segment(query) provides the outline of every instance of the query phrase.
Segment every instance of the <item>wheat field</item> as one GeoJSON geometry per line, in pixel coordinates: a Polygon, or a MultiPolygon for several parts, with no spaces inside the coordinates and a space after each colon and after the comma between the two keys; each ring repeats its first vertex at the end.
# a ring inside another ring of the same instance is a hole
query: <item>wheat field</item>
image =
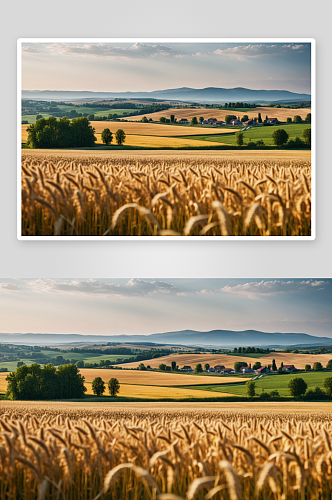
{"type": "Polygon", "coordinates": [[[300,405],[277,406],[261,404],[263,410],[257,417],[257,405],[235,407],[219,405],[219,409],[199,410],[189,403],[177,408],[164,404],[163,408],[138,408],[93,407],[50,404],[45,408],[43,403],[29,405],[6,402],[0,408],[0,499],[22,500],[66,499],[157,500],[330,500],[332,468],[331,461],[332,420],[328,405],[308,405],[303,413],[300,405]]]}
{"type": "MultiPolygon", "coordinates": [[[[218,398],[223,397],[228,397],[232,396],[231,394],[211,391],[203,391],[192,388],[183,388],[173,387],[155,386],[132,384],[121,384],[117,397],[135,398],[142,399],[160,400],[161,399],[177,399],[182,400],[195,398],[202,399],[218,398]]],[[[93,394],[91,383],[86,383],[87,390],[86,394],[91,395],[93,394]]],[[[105,396],[109,396],[107,389],[105,392],[105,396]]],[[[110,377],[107,378],[107,382],[110,377]]]]}
{"type": "Polygon", "coordinates": [[[128,156],[114,155],[71,155],[67,152],[53,158],[51,153],[45,154],[26,152],[22,150],[22,235],[27,236],[307,236],[311,234],[311,160],[275,159],[272,155],[268,162],[265,155],[248,160],[244,157],[231,159],[221,156],[209,157],[193,155],[166,156],[162,159],[157,155],[128,156]]]}
{"type": "MultiPolygon", "coordinates": [[[[177,373],[157,372],[130,370],[104,369],[88,369],[80,368],[80,374],[85,377],[86,382],[91,382],[96,377],[101,377],[104,381],[108,381],[112,377],[117,378],[120,384],[125,384],[153,386],[165,386],[198,385],[207,384],[211,385],[215,384],[243,382],[251,378],[229,377],[225,378],[210,376],[194,375],[177,373]]],[[[146,360],[143,364],[149,365],[151,360],[146,360]]],[[[137,368],[139,363],[135,363],[137,368]]]]}
{"type": "MultiPolygon", "coordinates": [[[[286,365],[294,364],[297,369],[304,369],[306,364],[312,365],[316,362],[321,362],[325,366],[332,357],[332,353],[318,354],[303,354],[279,352],[273,352],[256,358],[249,355],[243,356],[239,355],[235,356],[224,354],[203,353],[201,354],[192,353],[180,354],[173,354],[149,360],[144,363],[149,365],[153,368],[157,368],[162,363],[170,365],[173,360],[180,368],[185,365],[190,365],[193,369],[199,362],[203,365],[207,363],[211,366],[222,365],[228,368],[233,368],[235,362],[242,361],[253,364],[258,360],[264,366],[272,363],[273,358],[279,367],[282,361],[286,365]]],[[[118,364],[124,368],[137,368],[139,362],[118,364]]]]}
{"type": "MultiPolygon", "coordinates": [[[[270,118],[275,118],[284,123],[288,117],[294,118],[294,116],[299,115],[304,121],[308,113],[311,113],[311,109],[307,108],[301,108],[297,109],[262,107],[252,108],[247,111],[241,111],[229,109],[225,110],[226,109],[190,108],[183,108],[179,109],[173,108],[145,115],[148,119],[150,118],[155,121],[157,121],[162,117],[169,118],[173,114],[177,120],[184,118],[190,121],[192,117],[197,117],[197,119],[202,116],[204,119],[215,118],[218,120],[225,120],[226,115],[235,115],[241,119],[243,115],[247,115],[251,119],[256,118],[260,112],[263,121],[267,115],[270,118]]],[[[140,120],[142,116],[134,116],[130,117],[125,117],[125,120],[136,121],[140,120]]],[[[197,127],[191,127],[194,129],[197,127]]],[[[208,130],[206,127],[204,130],[208,130]]]]}

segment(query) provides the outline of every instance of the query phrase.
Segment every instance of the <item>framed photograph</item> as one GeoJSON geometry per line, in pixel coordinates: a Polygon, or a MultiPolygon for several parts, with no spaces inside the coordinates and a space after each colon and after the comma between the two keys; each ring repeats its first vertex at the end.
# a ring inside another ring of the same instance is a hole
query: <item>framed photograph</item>
{"type": "Polygon", "coordinates": [[[17,237],[21,240],[112,240],[117,239],[238,240],[315,240],[315,154],[316,114],[315,89],[315,39],[176,39],[172,38],[74,39],[28,39],[18,39],[18,73],[17,96],[18,200],[17,237]]]}

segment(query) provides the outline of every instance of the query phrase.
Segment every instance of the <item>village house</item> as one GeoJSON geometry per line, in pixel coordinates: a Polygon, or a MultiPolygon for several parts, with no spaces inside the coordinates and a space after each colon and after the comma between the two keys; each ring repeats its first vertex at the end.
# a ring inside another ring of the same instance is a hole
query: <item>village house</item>
{"type": "Polygon", "coordinates": [[[191,366],[188,366],[186,365],[184,366],[179,370],[184,371],[190,372],[194,371],[191,366]]]}
{"type": "Polygon", "coordinates": [[[272,124],[278,124],[279,122],[277,118],[267,118],[267,123],[272,124]]]}
{"type": "Polygon", "coordinates": [[[242,373],[247,374],[255,373],[253,369],[251,367],[251,365],[247,367],[243,367],[241,370],[242,373]]]}
{"type": "Polygon", "coordinates": [[[181,124],[190,124],[190,123],[187,119],[183,118],[179,120],[178,123],[181,124]]]}
{"type": "Polygon", "coordinates": [[[224,369],[220,371],[224,374],[236,373],[234,372],[236,371],[232,368],[224,368],[224,369]]]}
{"type": "Polygon", "coordinates": [[[215,373],[216,372],[220,372],[226,368],[222,365],[218,365],[214,366],[215,373]]]}
{"type": "Polygon", "coordinates": [[[207,120],[209,124],[212,124],[218,121],[216,118],[208,118],[208,120],[207,120]]]}
{"type": "Polygon", "coordinates": [[[225,126],[226,124],[226,122],[222,121],[217,121],[213,124],[216,126],[225,126]]]}
{"type": "Polygon", "coordinates": [[[212,367],[209,367],[207,371],[207,372],[212,373],[216,372],[214,371],[216,370],[212,367]]]}
{"type": "Polygon", "coordinates": [[[254,120],[250,120],[252,119],[248,120],[245,122],[243,122],[243,125],[248,126],[253,126],[257,125],[257,122],[254,120]]]}
{"type": "Polygon", "coordinates": [[[282,369],[284,370],[282,371],[289,372],[293,372],[297,371],[297,370],[294,365],[284,365],[282,369]]]}
{"type": "Polygon", "coordinates": [[[271,372],[271,370],[267,367],[262,367],[260,368],[256,370],[255,369],[255,373],[259,375],[266,374],[272,373],[271,372]]]}
{"type": "Polygon", "coordinates": [[[242,125],[242,122],[241,121],[237,119],[234,119],[230,121],[230,124],[234,126],[237,125],[242,125]]]}

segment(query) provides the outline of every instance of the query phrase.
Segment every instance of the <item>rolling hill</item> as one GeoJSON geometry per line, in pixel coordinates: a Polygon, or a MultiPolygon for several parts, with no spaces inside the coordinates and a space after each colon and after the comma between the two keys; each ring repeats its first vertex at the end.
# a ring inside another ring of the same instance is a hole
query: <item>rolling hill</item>
{"type": "Polygon", "coordinates": [[[282,101],[284,102],[309,101],[312,97],[308,94],[301,94],[283,90],[258,90],[239,87],[230,89],[224,88],[209,87],[201,89],[182,87],[184,88],[157,90],[149,92],[102,92],[80,91],[31,90],[22,90],[22,98],[27,99],[50,100],[73,100],[86,98],[95,99],[136,98],[148,98],[173,100],[177,100],[185,102],[230,102],[240,101],[261,103],[276,102],[282,101]]]}
{"type": "Polygon", "coordinates": [[[176,345],[201,346],[213,346],[227,348],[241,346],[278,347],[295,346],[326,345],[332,345],[332,338],[326,337],[318,337],[302,333],[263,332],[254,330],[237,331],[223,330],[202,331],[186,330],[169,332],[146,335],[83,335],[79,334],[19,333],[0,333],[0,342],[14,343],[19,344],[38,344],[45,345],[69,343],[78,342],[76,343],[119,342],[150,342],[176,345]]]}

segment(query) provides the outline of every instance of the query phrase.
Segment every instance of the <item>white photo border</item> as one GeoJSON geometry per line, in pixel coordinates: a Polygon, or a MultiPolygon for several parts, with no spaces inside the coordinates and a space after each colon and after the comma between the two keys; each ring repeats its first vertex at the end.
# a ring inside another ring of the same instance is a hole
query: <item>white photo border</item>
{"type": "Polygon", "coordinates": [[[199,241],[234,241],[238,240],[245,241],[292,241],[315,240],[316,236],[316,40],[312,38],[142,38],[135,38],[21,38],[17,40],[17,239],[21,241],[90,241],[145,240],[163,241],[168,240],[186,241],[190,240],[199,241]],[[312,202],[311,211],[311,236],[306,236],[181,236],[23,236],[21,220],[22,206],[21,185],[21,114],[22,80],[22,47],[23,43],[310,43],[311,51],[311,124],[313,131],[311,138],[311,198],[312,202]]]}

